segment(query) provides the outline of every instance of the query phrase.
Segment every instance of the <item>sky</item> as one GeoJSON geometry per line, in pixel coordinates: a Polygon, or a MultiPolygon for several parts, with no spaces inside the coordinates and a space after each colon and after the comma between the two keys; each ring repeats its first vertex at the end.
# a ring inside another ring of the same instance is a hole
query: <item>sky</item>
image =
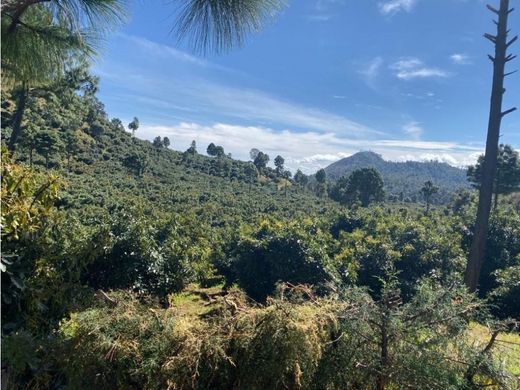
{"type": "MultiPolygon", "coordinates": [[[[278,153],[285,158],[287,167],[309,173],[356,152],[369,150],[379,153],[386,159],[396,161],[436,159],[457,166],[471,165],[484,150],[488,118],[492,71],[492,65],[487,56],[493,52],[492,44],[481,36],[486,32],[495,32],[492,16],[482,0],[292,0],[257,33],[249,36],[244,45],[225,53],[200,55],[173,33],[179,0],[157,1],[130,1],[130,9],[127,24],[109,36],[92,70],[100,77],[100,97],[110,117],[117,117],[127,124],[135,115],[141,121],[136,136],[150,140],[157,136],[168,136],[174,149],[184,151],[194,139],[201,154],[210,142],[220,145],[235,158],[248,160],[250,148],[257,148],[269,154],[272,161],[278,153]]],[[[520,148],[520,111],[504,117],[501,141],[520,148]]],[[[507,78],[504,110],[520,103],[520,72],[507,78]]],[[[520,34],[520,8],[510,16],[510,28],[520,34]]],[[[509,62],[509,70],[520,68],[520,60],[509,62]]],[[[520,51],[518,43],[512,50],[520,51]]]]}

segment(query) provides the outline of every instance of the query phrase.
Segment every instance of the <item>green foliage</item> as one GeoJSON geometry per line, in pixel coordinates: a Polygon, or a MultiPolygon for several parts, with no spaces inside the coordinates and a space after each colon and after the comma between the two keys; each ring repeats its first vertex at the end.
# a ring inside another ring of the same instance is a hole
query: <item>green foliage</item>
{"type": "MultiPolygon", "coordinates": [[[[306,388],[311,389],[336,388],[374,388],[382,382],[386,388],[414,388],[455,389],[470,388],[471,382],[496,384],[502,388],[514,388],[514,379],[501,370],[491,355],[482,354],[481,348],[466,336],[467,322],[482,316],[482,305],[460,287],[443,288],[431,281],[425,280],[418,285],[414,300],[404,304],[400,301],[398,290],[390,279],[386,283],[381,299],[375,300],[358,289],[345,290],[340,300],[315,298],[306,286],[285,287],[284,296],[273,300],[264,306],[250,306],[239,292],[225,293],[213,290],[193,290],[182,297],[172,297],[170,308],[162,308],[149,301],[143,301],[126,292],[101,293],[89,309],[75,312],[61,323],[56,336],[46,343],[46,348],[33,353],[35,340],[23,334],[12,335],[6,340],[10,359],[19,358],[12,375],[19,374],[26,356],[34,361],[46,359],[47,365],[60,374],[54,377],[54,384],[76,388],[201,388],[224,389],[235,388],[262,389],[306,388]]],[[[33,380],[41,385],[49,382],[49,377],[40,371],[33,380]]]]}
{"type": "MultiPolygon", "coordinates": [[[[511,145],[505,145],[501,144],[499,147],[497,163],[497,168],[493,191],[496,199],[501,194],[508,194],[520,190],[520,158],[518,152],[513,149],[511,145]]],[[[484,160],[484,156],[480,155],[477,164],[469,167],[467,172],[468,180],[472,183],[475,188],[480,188],[480,185],[484,160]]]]}
{"type": "Polygon", "coordinates": [[[127,167],[134,172],[137,176],[142,176],[146,170],[148,166],[148,159],[146,155],[141,153],[132,153],[126,157],[123,161],[123,165],[127,167]]]}
{"type": "Polygon", "coordinates": [[[104,223],[95,235],[94,245],[104,250],[88,264],[84,279],[93,288],[106,290],[126,288],[142,294],[153,294],[163,298],[170,292],[179,291],[190,282],[204,282],[213,276],[213,270],[210,259],[212,253],[209,240],[202,234],[207,227],[196,223],[194,219],[178,216],[171,220],[159,221],[148,218],[140,211],[113,213],[110,222],[104,223]]]}
{"type": "Polygon", "coordinates": [[[213,143],[210,143],[207,148],[207,154],[210,156],[218,157],[222,157],[226,155],[222,146],[217,146],[213,143]]]}
{"type": "Polygon", "coordinates": [[[334,285],[340,282],[338,272],[327,251],[328,242],[330,238],[327,233],[311,222],[291,223],[270,222],[264,221],[257,229],[240,236],[236,242],[232,244],[226,269],[221,270],[227,277],[227,284],[238,283],[253,299],[263,302],[268,296],[273,294],[277,283],[284,282],[295,284],[311,284],[323,292],[327,290],[327,284],[334,285]]]}
{"type": "Polygon", "coordinates": [[[178,20],[175,29],[180,38],[189,39],[198,51],[222,51],[237,45],[241,45],[248,33],[258,31],[262,25],[265,19],[269,19],[275,12],[279,10],[283,2],[279,0],[253,0],[226,2],[207,0],[183,0],[179,5],[180,11],[178,20]]]}
{"type": "MultiPolygon", "coordinates": [[[[289,172],[270,168],[228,158],[217,152],[218,159],[198,154],[194,143],[188,152],[181,153],[129,136],[119,119],[110,120],[94,94],[97,82],[80,68],[70,72],[52,88],[29,97],[20,145],[12,160],[3,153],[2,207],[3,253],[8,272],[23,271],[23,289],[14,289],[8,273],[3,273],[2,293],[18,292],[2,310],[6,364],[13,382],[19,386],[87,388],[371,388],[382,378],[389,381],[387,388],[413,387],[464,388],[468,364],[477,368],[472,379],[509,384],[507,376],[463,337],[468,321],[477,319],[475,302],[457,287],[471,235],[475,206],[470,193],[461,193],[450,207],[435,209],[426,217],[419,206],[384,204],[376,207],[347,209],[321,196],[326,192],[326,175],[307,186],[307,177],[299,171],[291,182],[289,172]],[[381,366],[381,329],[384,322],[391,340],[388,362],[381,366]],[[48,152],[34,141],[52,132],[54,145],[64,145],[48,152]],[[194,293],[192,283],[213,287],[226,281],[225,291],[215,287],[194,293]],[[58,199],[57,183],[65,182],[58,199]],[[53,171],[45,172],[46,156],[53,171]],[[63,178],[45,187],[57,174],[63,178]],[[248,296],[230,285],[242,287],[248,296]],[[250,304],[251,298],[265,303],[250,304]]],[[[513,196],[493,215],[488,252],[481,282],[481,296],[491,299],[495,316],[517,316],[517,275],[520,229],[513,196]]],[[[9,134],[13,124],[13,93],[2,90],[3,133],[9,134]]],[[[265,159],[259,150],[252,150],[251,159],[265,159]]]]}
{"type": "Polygon", "coordinates": [[[261,171],[265,169],[270,159],[268,155],[260,151],[259,151],[254,160],[253,162],[256,167],[260,173],[261,171]]]}
{"type": "Polygon", "coordinates": [[[307,185],[309,181],[309,179],[307,175],[303,174],[303,172],[302,171],[298,169],[295,174],[294,177],[294,181],[303,188],[305,188],[307,185]]]}
{"type": "Polygon", "coordinates": [[[426,204],[426,212],[428,213],[429,211],[432,198],[436,193],[438,193],[439,188],[433,184],[429,179],[428,181],[426,181],[421,189],[421,192],[424,197],[426,204]]]}
{"type": "Polygon", "coordinates": [[[166,149],[167,148],[171,145],[170,139],[168,137],[164,137],[162,143],[163,141],[163,145],[166,149]]]}
{"type": "Polygon", "coordinates": [[[352,205],[358,202],[364,207],[368,207],[369,204],[373,202],[381,202],[384,198],[383,181],[378,172],[372,168],[364,168],[353,171],[350,176],[341,178],[330,190],[330,194],[331,198],[345,205],[352,205]]]}
{"type": "Polygon", "coordinates": [[[135,136],[135,132],[138,130],[139,126],[139,119],[136,117],[134,117],[132,121],[128,124],[128,128],[131,130],[132,134],[132,136],[135,136]]]}
{"type": "Polygon", "coordinates": [[[380,155],[372,152],[360,152],[338,161],[325,168],[329,179],[334,182],[350,174],[357,169],[372,168],[378,171],[383,179],[385,192],[389,201],[396,202],[416,203],[422,199],[421,189],[426,181],[430,180],[439,187],[438,193],[433,200],[433,204],[445,204],[449,203],[454,194],[461,189],[466,189],[470,187],[466,177],[466,172],[462,169],[456,168],[444,163],[435,161],[423,162],[412,161],[400,162],[385,161],[380,155]]]}
{"type": "Polygon", "coordinates": [[[326,173],[324,169],[321,169],[317,171],[316,175],[316,179],[318,183],[323,184],[326,182],[326,177],[327,179],[326,173]]]}
{"type": "Polygon", "coordinates": [[[63,150],[64,146],[57,132],[52,130],[37,133],[35,140],[35,145],[36,149],[40,154],[44,156],[45,160],[45,166],[48,167],[50,158],[56,154],[63,150]]]}
{"type": "Polygon", "coordinates": [[[442,283],[448,284],[462,272],[465,262],[465,255],[461,248],[462,238],[454,227],[445,221],[440,223],[442,217],[438,215],[428,218],[414,214],[407,216],[383,215],[380,210],[375,209],[369,214],[341,216],[331,229],[334,235],[339,237],[340,245],[337,257],[342,258],[344,263],[349,264],[350,277],[359,284],[369,287],[374,296],[379,296],[381,289],[381,278],[388,272],[396,272],[403,298],[409,299],[417,282],[423,277],[430,276],[442,283]]]}
{"type": "Polygon", "coordinates": [[[284,171],[284,165],[285,161],[283,157],[279,155],[274,159],[274,162],[275,168],[278,174],[281,175],[284,171]]]}
{"type": "Polygon", "coordinates": [[[53,206],[58,196],[58,192],[61,182],[56,176],[41,174],[13,163],[8,152],[2,147],[2,165],[1,200],[2,256],[1,260],[3,313],[7,313],[18,305],[21,293],[25,290],[28,278],[33,270],[34,264],[25,252],[24,242],[32,241],[44,230],[48,219],[52,217],[54,211],[53,206]]]}
{"type": "MultiPolygon", "coordinates": [[[[482,274],[479,285],[479,291],[482,297],[498,286],[494,275],[498,270],[509,269],[513,272],[515,266],[519,264],[518,262],[520,253],[520,215],[515,213],[510,213],[501,211],[497,211],[491,216],[486,251],[486,257],[482,269],[482,274]]],[[[515,316],[520,318],[520,312],[516,311],[515,316]]],[[[501,277],[503,280],[506,275],[502,274],[501,277]]]]}

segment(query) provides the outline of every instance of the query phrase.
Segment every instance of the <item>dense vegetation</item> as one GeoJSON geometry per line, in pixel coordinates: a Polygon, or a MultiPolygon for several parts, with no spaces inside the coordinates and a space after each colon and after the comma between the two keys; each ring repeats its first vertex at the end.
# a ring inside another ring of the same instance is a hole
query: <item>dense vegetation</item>
{"type": "MultiPolygon", "coordinates": [[[[152,143],[131,136],[118,119],[109,119],[95,95],[97,81],[82,67],[71,70],[55,84],[29,96],[21,136],[14,153],[2,152],[2,355],[5,379],[13,388],[218,388],[419,388],[458,389],[493,384],[514,390],[519,369],[514,353],[495,353],[497,345],[515,331],[515,320],[520,318],[518,277],[520,270],[520,216],[515,195],[502,199],[492,217],[486,262],[478,297],[467,293],[461,283],[475,215],[474,194],[460,191],[448,204],[425,211],[422,205],[384,202],[378,171],[360,171],[345,182],[347,193],[361,194],[365,189],[356,175],[370,175],[378,191],[361,202],[336,202],[328,198],[327,174],[318,174],[310,184],[301,172],[291,179],[278,155],[274,169],[267,167],[268,156],[258,150],[252,152],[252,162],[233,161],[220,146],[210,144],[204,157],[195,143],[183,154],[166,147],[175,140],[157,139],[152,143]],[[491,335],[475,340],[470,327],[488,327],[491,335]]],[[[4,90],[2,94],[2,137],[9,138],[15,113],[12,92],[4,90]]],[[[137,117],[129,129],[138,132],[137,117]]]]}
{"type": "Polygon", "coordinates": [[[374,168],[380,173],[384,182],[385,190],[389,199],[394,201],[419,202],[424,200],[420,190],[426,181],[431,181],[440,189],[432,200],[436,204],[447,204],[456,192],[469,187],[465,170],[453,167],[445,163],[435,161],[427,162],[419,162],[415,161],[399,162],[386,161],[379,155],[373,152],[360,152],[338,161],[325,168],[326,175],[331,181],[335,182],[349,176],[354,170],[366,168],[374,168]]]}
{"type": "MultiPolygon", "coordinates": [[[[97,79],[88,73],[88,57],[94,52],[100,37],[125,17],[119,0],[21,0],[2,3],[2,138],[1,216],[2,252],[2,388],[207,389],[423,389],[519,388],[520,339],[518,335],[520,259],[520,165],[517,151],[506,145],[497,148],[501,117],[515,110],[501,111],[502,85],[506,50],[517,38],[506,41],[508,1],[503,0],[497,13],[497,36],[485,34],[497,47],[491,116],[486,156],[468,171],[468,178],[480,191],[478,214],[473,191],[454,191],[467,185],[462,171],[437,163],[387,163],[374,153],[361,153],[319,171],[312,177],[285,169],[285,160],[252,148],[250,162],[236,161],[219,144],[197,145],[195,140],[183,154],[169,149],[176,140],[158,136],[151,143],[134,138],[140,126],[137,116],[125,127],[118,118],[109,119],[96,95],[97,79]],[[495,193],[495,207],[490,217],[491,191],[495,193]],[[482,271],[480,259],[486,248],[482,271]]],[[[278,0],[225,1],[182,0],[176,32],[182,37],[190,36],[198,49],[223,50],[243,41],[245,33],[256,29],[282,5],[278,0]]]]}

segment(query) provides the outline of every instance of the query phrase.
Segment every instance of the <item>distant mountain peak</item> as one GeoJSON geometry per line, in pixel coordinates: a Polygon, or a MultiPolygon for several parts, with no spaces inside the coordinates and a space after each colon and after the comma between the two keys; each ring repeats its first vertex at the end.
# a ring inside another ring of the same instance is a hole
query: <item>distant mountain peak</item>
{"type": "Polygon", "coordinates": [[[385,189],[389,195],[409,197],[414,201],[422,199],[421,190],[422,186],[426,181],[430,180],[436,185],[440,187],[437,197],[442,199],[442,201],[447,201],[454,192],[461,188],[468,188],[469,184],[467,180],[465,170],[454,167],[447,164],[434,161],[422,162],[415,161],[397,162],[384,160],[381,155],[372,151],[361,151],[350,156],[339,160],[329,165],[325,170],[328,179],[332,181],[339,180],[341,177],[350,175],[354,170],[364,168],[375,168],[381,175],[385,184],[385,189]]]}
{"type": "Polygon", "coordinates": [[[372,161],[384,161],[383,157],[379,154],[375,152],[371,151],[360,151],[346,158],[347,159],[360,159],[372,161]]]}

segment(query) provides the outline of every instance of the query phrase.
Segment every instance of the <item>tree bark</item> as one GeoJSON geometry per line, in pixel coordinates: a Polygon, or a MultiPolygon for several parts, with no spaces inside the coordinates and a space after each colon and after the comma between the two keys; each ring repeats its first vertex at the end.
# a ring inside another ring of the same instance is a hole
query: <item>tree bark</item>
{"type": "Polygon", "coordinates": [[[8,150],[13,151],[16,143],[21,133],[21,126],[25,109],[28,96],[28,89],[24,83],[21,88],[20,94],[18,98],[16,111],[13,120],[12,129],[12,133],[8,145],[8,150]]]}
{"type": "Polygon", "coordinates": [[[497,165],[498,148],[501,122],[503,115],[502,106],[504,90],[505,64],[515,57],[506,55],[507,49],[514,39],[507,43],[507,30],[509,10],[509,0],[501,0],[499,11],[489,6],[490,10],[498,15],[497,30],[496,37],[485,33],[485,37],[495,44],[495,57],[490,57],[494,65],[492,90],[485,155],[483,166],[482,179],[480,187],[478,208],[474,232],[465,274],[465,282],[470,291],[475,291],[478,287],[482,264],[484,260],[488,230],[489,218],[492,202],[492,198],[497,165]]]}
{"type": "Polygon", "coordinates": [[[377,382],[377,390],[385,390],[387,386],[388,382],[388,378],[387,371],[389,356],[388,347],[389,342],[388,331],[388,313],[385,312],[380,328],[380,334],[381,338],[380,343],[380,371],[378,375],[377,382]]]}

